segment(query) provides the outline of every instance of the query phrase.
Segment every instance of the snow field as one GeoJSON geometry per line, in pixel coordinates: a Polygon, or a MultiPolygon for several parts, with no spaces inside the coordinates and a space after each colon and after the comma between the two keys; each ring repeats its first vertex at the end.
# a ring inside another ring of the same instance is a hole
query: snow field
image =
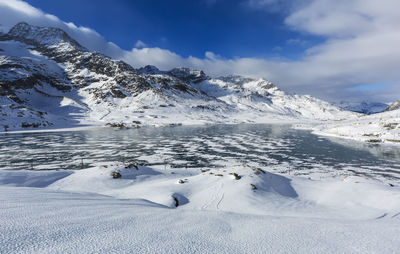
{"type": "Polygon", "coordinates": [[[263,253],[267,252],[282,253],[376,253],[394,253],[399,248],[400,198],[400,189],[358,176],[316,181],[301,177],[287,177],[245,165],[238,167],[228,167],[201,172],[183,169],[159,170],[142,166],[129,168],[110,163],[79,171],[0,171],[0,216],[2,220],[0,227],[0,250],[4,253],[92,253],[96,252],[175,253],[263,253]],[[115,179],[110,175],[116,169],[123,177],[115,179]],[[236,173],[240,178],[234,176],[228,173],[236,173]],[[176,208],[176,198],[179,203],[176,208]]]}

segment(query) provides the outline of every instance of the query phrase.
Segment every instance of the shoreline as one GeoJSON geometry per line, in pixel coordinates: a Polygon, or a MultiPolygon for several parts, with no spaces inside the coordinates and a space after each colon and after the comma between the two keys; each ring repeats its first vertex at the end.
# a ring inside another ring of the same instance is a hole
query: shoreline
{"type": "MultiPolygon", "coordinates": [[[[312,120],[308,122],[304,123],[301,122],[297,119],[293,120],[291,119],[283,122],[282,120],[276,121],[243,122],[231,123],[222,123],[218,122],[212,123],[201,123],[197,122],[191,123],[176,123],[154,124],[142,125],[136,128],[144,128],[148,127],[153,128],[176,127],[181,126],[195,126],[224,125],[238,125],[242,124],[257,125],[290,125],[294,129],[310,131],[312,134],[323,137],[329,137],[336,138],[344,140],[354,141],[365,144],[376,145],[393,146],[395,147],[400,146],[400,142],[392,142],[388,140],[384,140],[381,142],[372,143],[365,139],[355,136],[354,137],[346,135],[343,135],[327,132],[322,131],[316,128],[323,126],[327,121],[318,121],[312,120]]],[[[79,126],[63,127],[57,128],[20,130],[4,131],[0,132],[0,135],[14,134],[33,133],[63,132],[84,131],[90,131],[110,129],[120,129],[118,128],[102,125],[86,125],[84,126],[79,126]]],[[[128,127],[124,128],[120,128],[121,130],[128,129],[135,129],[135,128],[128,127]]],[[[337,124],[337,122],[332,122],[332,124],[337,124]]]]}
{"type": "Polygon", "coordinates": [[[126,128],[119,128],[103,125],[91,125],[79,126],[48,128],[37,128],[24,130],[20,130],[0,131],[0,134],[5,134],[10,133],[8,134],[23,133],[32,133],[55,132],[78,131],[86,130],[107,129],[122,129],[120,130],[129,129],[133,129],[150,127],[155,128],[173,127],[184,126],[198,126],[223,125],[238,125],[242,124],[259,125],[265,124],[266,125],[292,125],[300,122],[297,120],[290,120],[284,121],[278,120],[280,121],[269,121],[249,122],[245,121],[241,122],[230,122],[226,123],[216,122],[206,122],[202,123],[198,122],[190,123],[184,122],[186,123],[173,123],[175,122],[167,123],[144,124],[137,127],[131,127],[127,126],[126,128]]]}

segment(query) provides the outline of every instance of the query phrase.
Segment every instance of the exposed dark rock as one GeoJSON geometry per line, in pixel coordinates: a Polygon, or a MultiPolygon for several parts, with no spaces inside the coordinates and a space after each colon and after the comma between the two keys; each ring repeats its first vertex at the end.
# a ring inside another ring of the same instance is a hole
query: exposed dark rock
{"type": "Polygon", "coordinates": [[[187,68],[181,67],[179,68],[175,68],[167,72],[166,73],[179,79],[185,82],[189,82],[198,83],[210,78],[201,70],[194,70],[187,68]]]}
{"type": "Polygon", "coordinates": [[[380,143],[383,141],[380,139],[370,139],[368,140],[367,141],[367,142],[372,143],[380,143]]]}
{"type": "Polygon", "coordinates": [[[235,179],[236,180],[240,180],[241,178],[241,176],[236,173],[230,173],[230,175],[232,175],[235,179]]]}
{"type": "Polygon", "coordinates": [[[28,128],[30,127],[37,128],[42,125],[39,123],[29,123],[23,122],[21,125],[22,128],[28,128]]]}
{"type": "Polygon", "coordinates": [[[139,167],[137,163],[131,163],[125,166],[126,169],[131,168],[136,168],[134,169],[139,170],[139,167]]]}
{"type": "Polygon", "coordinates": [[[179,205],[179,200],[175,197],[173,197],[175,203],[175,207],[178,207],[179,205]]]}
{"type": "Polygon", "coordinates": [[[145,65],[147,66],[138,69],[139,72],[146,74],[160,74],[165,73],[161,71],[156,67],[152,65],[145,65]]]}
{"type": "Polygon", "coordinates": [[[127,97],[122,91],[114,87],[113,86],[110,90],[112,97],[117,98],[123,98],[127,97]]]}
{"type": "Polygon", "coordinates": [[[122,176],[120,172],[118,171],[113,171],[112,173],[111,171],[111,176],[115,179],[121,178],[122,176]]]}
{"type": "Polygon", "coordinates": [[[127,126],[123,123],[108,123],[105,125],[110,127],[122,129],[123,128],[127,128],[127,126]]]}

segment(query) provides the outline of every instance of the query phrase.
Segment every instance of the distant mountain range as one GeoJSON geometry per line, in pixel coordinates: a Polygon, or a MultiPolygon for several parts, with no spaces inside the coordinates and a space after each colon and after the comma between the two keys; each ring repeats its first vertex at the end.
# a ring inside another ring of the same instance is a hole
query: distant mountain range
{"type": "Polygon", "coordinates": [[[366,114],[373,114],[383,112],[389,105],[384,103],[378,102],[372,102],[368,101],[356,102],[341,101],[333,104],[345,110],[361,113],[366,114]]]}
{"type": "Polygon", "coordinates": [[[115,60],[96,52],[91,52],[59,28],[33,26],[23,22],[17,24],[6,34],[0,34],[0,128],[5,130],[42,127],[60,127],[90,125],[104,125],[134,127],[142,125],[164,125],[185,124],[296,121],[300,119],[315,120],[323,120],[348,117],[353,114],[321,100],[305,95],[289,95],[267,80],[233,76],[214,78],[210,77],[202,71],[185,68],[177,68],[167,71],[162,71],[153,66],[146,66],[139,69],[135,69],[123,61],[115,60]]]}

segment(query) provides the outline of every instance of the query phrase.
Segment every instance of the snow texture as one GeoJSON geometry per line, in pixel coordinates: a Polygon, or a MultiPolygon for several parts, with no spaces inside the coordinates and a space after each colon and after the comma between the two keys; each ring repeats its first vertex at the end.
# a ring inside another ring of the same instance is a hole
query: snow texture
{"type": "Polygon", "coordinates": [[[320,181],[297,177],[287,177],[270,173],[261,168],[241,167],[229,167],[202,172],[174,169],[174,174],[167,170],[161,171],[152,168],[108,164],[78,171],[52,171],[48,172],[18,171],[0,171],[0,216],[2,220],[0,228],[0,252],[5,253],[97,253],[101,252],[136,253],[288,253],[395,253],[399,248],[400,189],[356,176],[320,181]],[[117,171],[121,174],[121,178],[112,178],[111,173],[117,171]]]}

